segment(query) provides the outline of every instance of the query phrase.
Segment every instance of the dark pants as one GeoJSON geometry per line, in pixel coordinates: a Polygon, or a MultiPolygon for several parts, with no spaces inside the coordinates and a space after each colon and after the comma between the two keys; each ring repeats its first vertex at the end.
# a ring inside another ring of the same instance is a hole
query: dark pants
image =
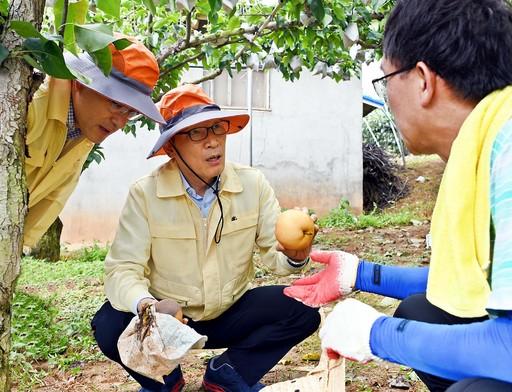
{"type": "MultiPolygon", "coordinates": [[[[232,365],[248,385],[253,385],[275,365],[290,349],[317,330],[320,320],[318,311],[284,295],[283,290],[284,286],[268,286],[251,289],[247,292],[232,306],[216,319],[205,321],[197,321],[189,320],[188,325],[201,334],[208,336],[205,349],[227,348],[226,353],[232,365]]],[[[133,317],[133,313],[117,311],[107,301],[95,315],[91,323],[98,346],[105,355],[112,360],[121,364],[117,346],[118,339],[133,317]]],[[[164,385],[141,375],[123,366],[130,375],[144,387],[153,391],[168,391],[171,386],[164,385]]]]}
{"type": "MultiPolygon", "coordinates": [[[[438,324],[466,324],[486,320],[488,317],[472,318],[461,318],[454,316],[431,304],[426,298],[425,294],[417,294],[409,297],[403,300],[397,309],[394,315],[395,317],[438,324]]],[[[439,392],[448,390],[450,392],[484,392],[512,392],[512,385],[510,384],[491,379],[468,379],[457,382],[415,370],[416,374],[426,385],[431,392],[439,392]]]]}

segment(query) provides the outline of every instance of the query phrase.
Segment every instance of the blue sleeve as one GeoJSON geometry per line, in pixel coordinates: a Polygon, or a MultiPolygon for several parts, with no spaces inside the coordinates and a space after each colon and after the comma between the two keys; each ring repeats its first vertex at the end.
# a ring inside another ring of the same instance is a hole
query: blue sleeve
{"type": "Polygon", "coordinates": [[[487,306],[488,312],[494,315],[512,311],[512,247],[509,242],[512,237],[512,177],[511,173],[512,163],[512,121],[508,121],[498,134],[494,142],[491,157],[491,189],[490,196],[492,220],[494,225],[495,239],[493,249],[491,283],[492,291],[487,306]]]}
{"type": "Polygon", "coordinates": [[[469,324],[451,325],[432,324],[421,322],[388,317],[380,317],[372,326],[370,338],[370,346],[373,354],[383,359],[400,364],[434,375],[452,380],[457,380],[473,377],[493,378],[507,382],[512,382],[512,318],[497,318],[469,324]]]}
{"type": "Polygon", "coordinates": [[[413,294],[425,293],[427,284],[428,274],[428,267],[406,267],[388,266],[361,260],[358,268],[355,289],[399,299],[405,298],[413,294]]]}

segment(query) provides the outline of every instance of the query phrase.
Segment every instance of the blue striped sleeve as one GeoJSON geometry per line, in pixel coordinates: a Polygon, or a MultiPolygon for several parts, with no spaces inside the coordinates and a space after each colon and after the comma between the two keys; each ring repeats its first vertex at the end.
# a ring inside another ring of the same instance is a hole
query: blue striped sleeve
{"type": "Polygon", "coordinates": [[[510,241],[512,237],[512,121],[509,120],[498,134],[494,142],[491,157],[491,190],[490,194],[491,204],[491,214],[496,234],[493,253],[491,280],[491,287],[492,291],[487,306],[489,314],[497,314],[512,311],[512,245],[510,241]]]}

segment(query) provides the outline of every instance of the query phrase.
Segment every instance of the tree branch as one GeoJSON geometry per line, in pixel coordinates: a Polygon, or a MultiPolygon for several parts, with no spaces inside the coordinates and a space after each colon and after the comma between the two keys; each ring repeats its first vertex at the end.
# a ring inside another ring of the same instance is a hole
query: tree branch
{"type": "MultiPolygon", "coordinates": [[[[163,70],[160,74],[160,78],[165,76],[170,72],[180,68],[189,63],[191,63],[203,57],[206,54],[203,52],[199,52],[169,67],[165,68],[161,67],[164,69],[163,70]]],[[[222,43],[217,46],[213,47],[213,51],[214,50],[218,49],[224,46],[239,43],[245,41],[245,39],[237,39],[239,40],[235,40],[222,43]]]]}
{"type": "Polygon", "coordinates": [[[150,11],[148,18],[147,27],[148,38],[152,35],[153,31],[153,15],[150,11]]]}
{"type": "MultiPolygon", "coordinates": [[[[259,26],[255,32],[253,37],[248,41],[251,45],[257,37],[262,33],[264,29],[266,29],[279,10],[283,5],[284,1],[280,1],[275,7],[272,12],[263,23],[259,26]]],[[[217,69],[217,70],[194,81],[190,82],[192,84],[198,84],[203,82],[209,80],[213,79],[221,74],[223,70],[222,68],[217,69]]],[[[242,46],[235,55],[233,59],[233,62],[239,59],[244,52],[246,48],[245,46],[242,46]]]]}
{"type": "MultiPolygon", "coordinates": [[[[183,41],[180,40],[178,43],[162,53],[158,58],[159,66],[170,56],[190,48],[193,48],[208,43],[223,41],[232,37],[245,35],[246,34],[256,34],[263,24],[259,27],[257,26],[243,27],[230,31],[226,31],[205,35],[191,39],[187,45],[183,45],[183,41]]],[[[264,29],[267,31],[275,31],[279,29],[285,29],[298,25],[297,22],[289,22],[279,25],[275,22],[269,22],[265,24],[264,29]]]]}
{"type": "Polygon", "coordinates": [[[204,76],[203,77],[190,82],[186,82],[185,85],[186,83],[195,84],[199,84],[206,81],[211,80],[220,75],[223,71],[223,69],[219,68],[219,69],[204,76]]]}
{"type": "Polygon", "coordinates": [[[173,71],[182,67],[187,64],[195,61],[203,57],[205,53],[201,52],[200,52],[196,54],[183,60],[178,63],[174,64],[173,65],[169,67],[164,69],[160,74],[160,78],[164,77],[169,73],[173,71]]]}
{"type": "MultiPolygon", "coordinates": [[[[64,38],[64,34],[67,21],[68,10],[69,4],[69,0],[64,0],[63,5],[63,10],[61,24],[58,31],[60,36],[64,38]]],[[[64,44],[62,40],[61,42],[59,42],[60,49],[63,50],[64,44]]]]}
{"type": "Polygon", "coordinates": [[[374,50],[382,48],[380,44],[370,44],[364,41],[360,40],[358,40],[357,43],[358,44],[361,46],[361,49],[370,49],[374,50]]]}
{"type": "Polygon", "coordinates": [[[193,8],[187,13],[186,20],[186,35],[184,43],[185,48],[190,42],[192,25],[191,21],[192,13],[193,8]]]}

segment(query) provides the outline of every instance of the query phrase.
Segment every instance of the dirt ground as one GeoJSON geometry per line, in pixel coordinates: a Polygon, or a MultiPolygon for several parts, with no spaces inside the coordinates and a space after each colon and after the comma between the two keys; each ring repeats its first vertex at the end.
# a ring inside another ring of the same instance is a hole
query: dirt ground
{"type": "MultiPolygon", "coordinates": [[[[411,188],[410,194],[404,199],[397,202],[396,207],[409,206],[423,212],[424,217],[408,226],[351,231],[335,230],[324,230],[319,233],[317,240],[317,247],[327,249],[342,249],[370,260],[407,265],[419,265],[428,263],[430,253],[425,246],[425,236],[429,230],[431,209],[433,205],[444,165],[440,160],[432,158],[424,158],[408,163],[408,167],[401,174],[411,188]]],[[[81,370],[77,375],[49,369],[49,375],[43,380],[44,386],[33,390],[43,392],[68,391],[72,392],[111,391],[135,392],[140,388],[117,364],[105,360],[92,363],[88,362],[81,364],[81,370]]],[[[374,362],[364,365],[346,361],[346,391],[389,391],[406,390],[414,392],[427,390],[411,370],[405,367],[385,362],[374,362]]],[[[268,384],[303,376],[316,366],[319,352],[319,341],[316,334],[290,351],[261,381],[268,384]]],[[[216,353],[211,350],[192,351],[182,366],[186,381],[185,391],[199,391],[200,387],[205,361],[216,353]]],[[[354,293],[353,296],[375,306],[381,311],[390,314],[397,305],[397,301],[362,293],[354,293]]],[[[286,284],[298,276],[279,278],[265,275],[257,280],[259,284],[286,284]]]]}

